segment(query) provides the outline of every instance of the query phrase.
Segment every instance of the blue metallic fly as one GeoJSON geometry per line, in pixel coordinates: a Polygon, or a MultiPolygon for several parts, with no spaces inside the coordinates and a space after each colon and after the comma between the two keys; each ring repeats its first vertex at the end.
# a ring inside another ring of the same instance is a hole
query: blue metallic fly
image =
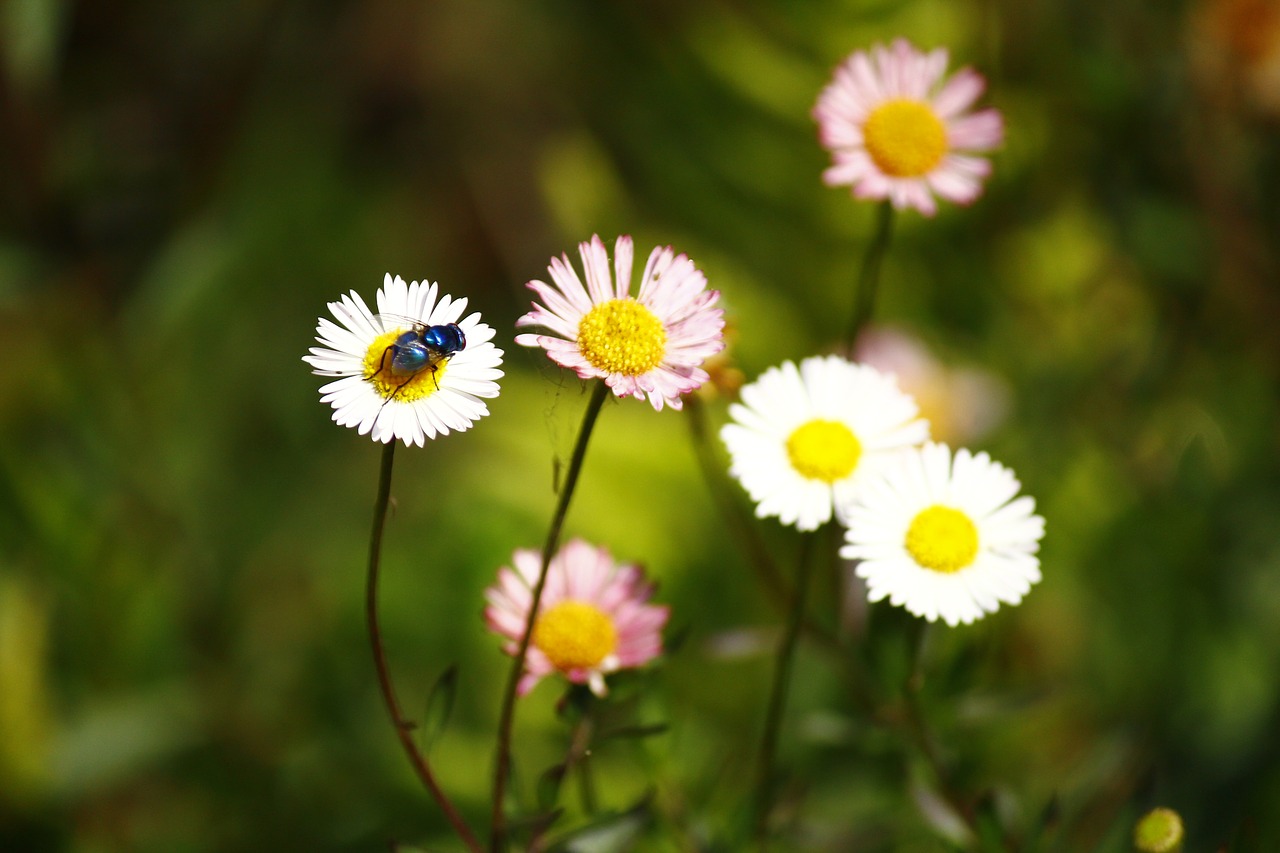
{"type": "Polygon", "coordinates": [[[368,378],[375,379],[385,370],[398,384],[387,401],[416,376],[425,370],[431,370],[434,382],[438,366],[466,347],[466,338],[461,328],[455,323],[429,326],[415,321],[413,329],[402,333],[384,351],[379,361],[379,368],[368,378]]]}

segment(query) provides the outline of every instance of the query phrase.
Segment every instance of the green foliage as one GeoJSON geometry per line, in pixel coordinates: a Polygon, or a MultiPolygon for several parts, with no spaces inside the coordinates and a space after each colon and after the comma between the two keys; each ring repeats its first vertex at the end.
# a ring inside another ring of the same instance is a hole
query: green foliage
{"type": "MultiPolygon", "coordinates": [[[[515,548],[538,546],[552,507],[552,467],[566,458],[585,399],[576,380],[510,340],[548,258],[597,232],[688,251],[724,296],[736,365],[748,374],[831,347],[842,333],[873,209],[818,181],[826,161],[808,113],[831,68],[849,51],[902,34],[982,70],[1009,129],[985,195],[971,208],[897,217],[876,319],[915,331],[948,361],[995,371],[1008,386],[1011,413],[981,445],[1015,470],[1047,520],[1042,581],[1024,603],[967,628],[931,631],[920,649],[918,697],[954,792],[906,745],[900,690],[912,673],[911,639],[861,648],[867,622],[902,616],[820,595],[816,615],[856,651],[841,660],[804,645],[783,735],[779,849],[932,851],[952,849],[1127,850],[1135,818],[1157,804],[1175,807],[1187,824],[1187,849],[1271,850],[1280,845],[1280,392],[1277,106],[1227,0],[1166,4],[901,1],[719,4],[530,2],[127,4],[10,0],[0,14],[0,334],[8,364],[0,376],[0,850],[309,851],[460,849],[399,752],[375,686],[363,624],[362,571],[378,448],[331,423],[302,357],[325,303],[352,288],[369,298],[385,272],[435,280],[485,314],[507,354],[503,392],[474,430],[401,455],[383,562],[384,637],[406,709],[426,709],[433,764],[472,825],[484,826],[504,657],[480,620],[484,589],[515,548]],[[956,807],[978,817],[976,839],[946,834],[956,807]]],[[[720,850],[744,817],[740,790],[724,782],[751,778],[770,666],[767,629],[781,621],[700,478],[682,416],[624,403],[604,409],[568,529],[647,566],[686,639],[591,764],[602,817],[555,841],[567,850],[720,850]]],[[[565,724],[546,685],[521,701],[519,796],[532,803],[538,773],[564,760],[565,724]]],[[[763,524],[764,545],[787,567],[797,546],[789,531],[763,524]]]]}

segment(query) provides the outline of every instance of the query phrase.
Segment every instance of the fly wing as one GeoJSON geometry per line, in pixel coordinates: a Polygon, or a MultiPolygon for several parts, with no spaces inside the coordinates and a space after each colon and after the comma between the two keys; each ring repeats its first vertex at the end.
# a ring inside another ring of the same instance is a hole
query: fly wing
{"type": "Polygon", "coordinates": [[[374,320],[379,324],[383,332],[400,331],[420,331],[428,325],[422,320],[404,315],[393,313],[379,313],[373,315],[374,320]]]}

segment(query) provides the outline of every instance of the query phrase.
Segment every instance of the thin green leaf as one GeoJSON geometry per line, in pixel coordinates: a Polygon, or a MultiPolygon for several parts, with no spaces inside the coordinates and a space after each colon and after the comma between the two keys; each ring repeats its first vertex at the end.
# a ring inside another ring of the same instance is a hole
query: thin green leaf
{"type": "Polygon", "coordinates": [[[632,807],[620,811],[611,811],[602,813],[590,821],[552,842],[546,849],[548,853],[618,853],[636,849],[636,843],[640,835],[653,820],[651,805],[652,793],[648,793],[632,807]]]}
{"type": "Polygon", "coordinates": [[[458,672],[456,664],[452,664],[442,673],[429,692],[423,722],[421,726],[421,749],[427,754],[447,726],[455,704],[458,672]]]}
{"type": "Polygon", "coordinates": [[[619,726],[602,733],[597,738],[597,744],[608,740],[629,739],[641,739],[663,734],[667,732],[670,724],[662,723],[655,724],[639,724],[619,726]]]}
{"type": "Polygon", "coordinates": [[[567,764],[561,763],[552,766],[542,773],[537,783],[537,804],[540,811],[549,811],[557,805],[562,785],[568,773],[567,764]]]}

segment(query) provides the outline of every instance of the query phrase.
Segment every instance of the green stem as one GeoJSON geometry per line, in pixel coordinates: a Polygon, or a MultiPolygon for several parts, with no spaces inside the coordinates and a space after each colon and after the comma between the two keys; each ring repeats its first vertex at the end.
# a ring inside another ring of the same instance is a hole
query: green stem
{"type": "Polygon", "coordinates": [[[412,737],[414,726],[404,715],[395,692],[389,669],[378,620],[377,595],[382,540],[390,493],[395,445],[393,440],[384,445],[370,541],[366,591],[366,613],[372,651],[380,689],[397,735],[410,762],[422,782],[436,802],[459,837],[472,853],[483,853],[483,847],[438,783],[425,756],[418,748],[412,737]]]}
{"type": "Polygon", "coordinates": [[[890,202],[886,200],[878,206],[875,231],[866,251],[858,278],[854,309],[844,340],[847,351],[852,354],[857,337],[874,313],[881,265],[891,239],[894,210],[890,202]]]}
{"type": "Polygon", "coordinates": [[[755,809],[755,836],[759,850],[763,851],[767,848],[769,824],[778,740],[798,637],[803,621],[812,563],[810,552],[817,533],[803,534],[797,571],[794,600],[779,648],[759,757],[755,809]]]}
{"type": "Polygon", "coordinates": [[[565,760],[563,764],[565,776],[576,775],[580,805],[585,815],[592,818],[598,811],[598,802],[590,760],[596,729],[596,696],[580,685],[574,685],[575,690],[582,690],[582,695],[577,699],[579,716],[571,730],[565,760]]]}
{"type": "Polygon", "coordinates": [[[785,600],[791,598],[787,586],[754,524],[743,516],[738,503],[729,492],[722,476],[723,466],[713,453],[709,437],[705,405],[695,394],[685,398],[686,419],[689,426],[696,458],[703,476],[722,515],[733,529],[733,539],[740,544],[757,576],[770,594],[772,600],[785,600]]]}
{"type": "MultiPolygon", "coordinates": [[[[793,599],[793,593],[779,571],[756,526],[730,491],[724,475],[725,469],[712,450],[708,429],[705,405],[695,394],[685,398],[685,408],[695,454],[703,477],[722,517],[731,528],[732,539],[738,544],[768,594],[769,601],[780,609],[789,608],[793,599]]],[[[843,655],[845,651],[835,633],[807,619],[801,627],[807,637],[836,654],[843,655]]]]}
{"type": "Polygon", "coordinates": [[[563,525],[585,456],[588,442],[596,420],[609,393],[608,387],[601,379],[595,385],[589,400],[541,556],[540,572],[532,591],[532,598],[522,636],[512,663],[501,706],[493,786],[490,850],[494,853],[505,853],[508,844],[506,819],[504,805],[506,784],[510,771],[512,733],[518,684],[523,674],[527,654],[551,559],[558,547],[563,525]]]}
{"type": "MultiPolygon", "coordinates": [[[[594,784],[589,761],[596,728],[595,711],[596,698],[585,685],[572,684],[561,701],[562,707],[572,705],[572,713],[577,713],[577,719],[571,727],[564,760],[559,767],[560,774],[553,790],[553,799],[544,805],[551,809],[558,803],[565,780],[572,776],[577,777],[581,807],[587,817],[594,817],[598,810],[594,784]]],[[[543,835],[551,829],[552,821],[539,822],[528,843],[528,853],[537,853],[547,847],[543,835]]]]}
{"type": "Polygon", "coordinates": [[[931,624],[921,619],[913,619],[909,641],[912,666],[902,686],[903,698],[905,705],[905,722],[910,738],[933,775],[937,786],[937,791],[958,817],[962,819],[976,838],[979,833],[979,828],[972,810],[966,802],[960,791],[955,788],[926,716],[919,696],[924,680],[924,651],[931,624]]]}

